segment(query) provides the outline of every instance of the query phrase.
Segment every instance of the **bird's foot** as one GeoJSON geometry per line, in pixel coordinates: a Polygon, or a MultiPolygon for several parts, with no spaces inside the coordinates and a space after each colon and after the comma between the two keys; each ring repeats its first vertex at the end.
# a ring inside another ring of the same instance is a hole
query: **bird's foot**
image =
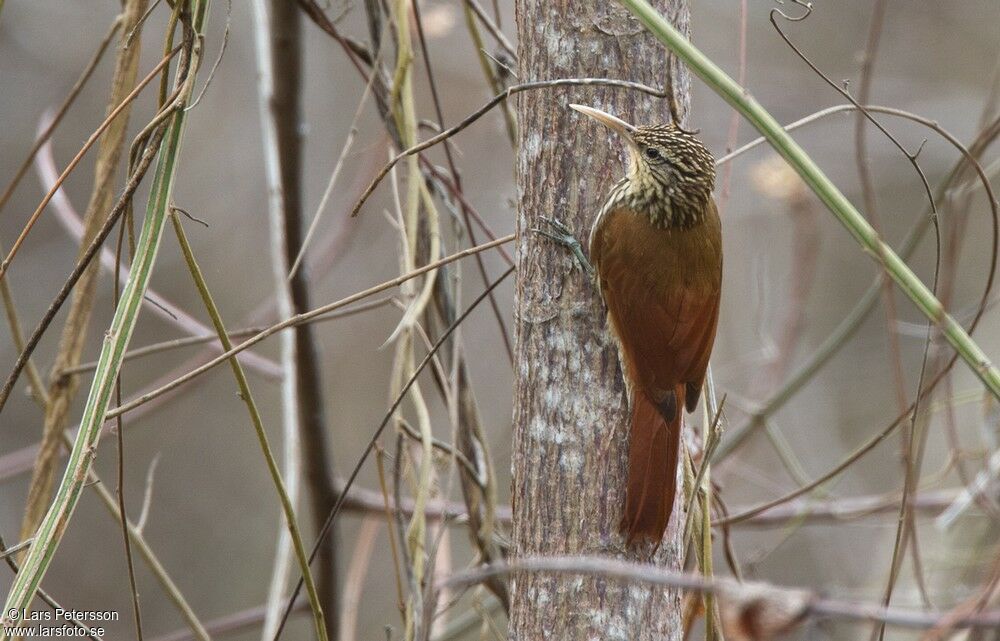
{"type": "Polygon", "coordinates": [[[532,231],[548,238],[570,250],[576,259],[577,263],[585,273],[592,276],[595,270],[583,252],[582,245],[569,228],[564,223],[557,219],[541,216],[540,220],[543,226],[532,228],[532,231]]]}

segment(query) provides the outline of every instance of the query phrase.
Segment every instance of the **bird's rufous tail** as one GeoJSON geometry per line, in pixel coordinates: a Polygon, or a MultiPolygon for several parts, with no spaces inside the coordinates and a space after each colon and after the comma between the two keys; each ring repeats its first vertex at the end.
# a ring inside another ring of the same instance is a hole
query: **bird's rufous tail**
{"type": "Polygon", "coordinates": [[[632,408],[625,507],[620,528],[630,544],[641,539],[659,543],[666,529],[673,507],[675,495],[682,415],[684,404],[684,386],[677,386],[673,403],[657,405],[642,390],[636,390],[632,408]]]}

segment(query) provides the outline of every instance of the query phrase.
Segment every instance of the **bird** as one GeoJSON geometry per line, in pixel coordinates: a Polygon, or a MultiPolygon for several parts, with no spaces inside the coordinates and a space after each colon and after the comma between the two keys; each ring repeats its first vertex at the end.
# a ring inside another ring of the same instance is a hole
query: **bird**
{"type": "Polygon", "coordinates": [[[715,161],[708,148],[691,133],[672,123],[638,127],[597,108],[571,103],[571,108],[593,119],[620,136],[628,146],[627,174],[613,185],[591,228],[588,246],[589,262],[567,227],[556,218],[543,218],[548,227],[538,231],[569,246],[596,282],[607,311],[607,324],[616,345],[630,408],[629,444],[624,507],[619,529],[629,545],[645,540],[659,545],[673,511],[681,435],[683,409],[694,411],[703,386],[717,330],[721,295],[723,256],[721,222],[714,199],[715,161]]]}

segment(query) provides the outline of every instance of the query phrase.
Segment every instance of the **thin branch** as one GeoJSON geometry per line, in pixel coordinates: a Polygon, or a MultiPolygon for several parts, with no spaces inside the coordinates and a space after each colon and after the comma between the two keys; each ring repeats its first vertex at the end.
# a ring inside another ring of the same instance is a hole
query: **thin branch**
{"type": "MultiPolygon", "coordinates": [[[[632,563],[600,557],[551,556],[547,557],[525,557],[510,562],[477,567],[453,575],[434,588],[436,593],[446,589],[458,589],[478,584],[490,577],[529,572],[542,572],[594,576],[666,586],[698,592],[717,594],[725,603],[724,608],[734,608],[734,615],[760,616],[763,610],[780,617],[788,630],[808,618],[869,622],[880,621],[903,628],[928,629],[939,625],[949,613],[877,606],[868,603],[823,597],[810,591],[759,583],[739,583],[733,580],[720,578],[712,579],[665,569],[654,565],[632,563]]],[[[973,615],[960,616],[949,622],[955,628],[972,628],[993,629],[1000,626],[1000,610],[973,615]]],[[[428,599],[428,605],[434,604],[434,599],[428,599]]]]}
{"type": "Polygon", "coordinates": [[[453,136],[467,128],[488,112],[511,96],[524,91],[569,86],[609,86],[620,87],[643,92],[658,97],[665,97],[663,91],[635,82],[620,80],[596,78],[569,78],[545,81],[529,82],[510,86],[504,91],[496,95],[481,107],[469,115],[456,125],[443,131],[427,140],[402,151],[395,156],[382,168],[362,194],[352,209],[351,216],[356,216],[363,205],[378,185],[398,162],[407,157],[429,148],[453,136]]]}
{"type": "MultiPolygon", "coordinates": [[[[30,606],[51,563],[77,505],[94,458],[109,401],[120,371],[120,355],[124,352],[134,330],[143,296],[150,279],[163,226],[165,211],[173,190],[176,164],[184,123],[184,112],[172,109],[173,113],[165,128],[165,144],[152,186],[147,208],[147,216],[135,259],[137,266],[125,289],[102,346],[102,364],[96,372],[83,412],[80,429],[69,458],[67,468],[51,506],[38,529],[35,542],[24,561],[24,566],[13,582],[0,617],[0,638],[7,640],[11,612],[25,611],[30,606]]],[[[196,36],[203,30],[208,0],[196,0],[191,6],[191,28],[186,34],[177,78],[178,106],[182,107],[189,100],[202,49],[196,36]]],[[[95,247],[87,261],[97,252],[95,247]]]]}
{"type": "Polygon", "coordinates": [[[400,276],[334,302],[284,320],[272,326],[217,356],[204,364],[171,381],[116,408],[110,409],[105,417],[109,419],[121,414],[126,413],[174,389],[226,361],[232,356],[241,352],[280,331],[296,325],[307,322],[367,297],[397,286],[402,283],[426,273],[451,262],[514,240],[514,233],[493,241],[461,251],[423,266],[400,276]]]}
{"type": "Polygon", "coordinates": [[[338,636],[341,641],[357,641],[357,626],[359,615],[361,611],[362,595],[365,585],[365,579],[368,574],[380,523],[379,515],[369,515],[363,519],[354,547],[352,551],[345,581],[345,589],[343,597],[343,614],[338,632],[338,636]]]}
{"type": "MultiPolygon", "coordinates": [[[[4,561],[16,576],[21,570],[11,553],[21,549],[21,543],[15,544],[15,546],[8,548],[2,536],[0,536],[0,550],[12,552],[10,553],[0,554],[0,560],[4,561]]],[[[37,592],[38,596],[54,611],[67,611],[57,602],[43,589],[39,588],[37,592]]],[[[100,641],[102,640],[90,631],[90,627],[86,625],[74,616],[71,621],[75,628],[83,632],[85,636],[93,641],[100,641]]],[[[30,542],[34,545],[34,537],[30,542]]]]}
{"type": "MultiPolygon", "coordinates": [[[[737,81],[741,86],[745,85],[746,77],[747,60],[748,0],[740,0],[739,26],[738,37],[738,68],[737,81]]],[[[731,165],[726,164],[719,181],[720,186],[717,203],[719,214],[723,215],[730,196],[732,169],[731,165]]],[[[727,154],[731,152],[735,146],[738,138],[739,126],[741,120],[739,112],[734,109],[731,114],[726,145],[727,154]]]]}
{"type": "MultiPolygon", "coordinates": [[[[466,27],[472,42],[481,71],[492,93],[497,94],[501,93],[505,83],[496,72],[491,59],[488,55],[473,12],[468,2],[463,2],[463,9],[466,20],[466,27]]],[[[508,135],[512,147],[516,145],[517,129],[517,123],[508,103],[505,101],[499,104],[502,113],[503,119],[508,135]]]]}
{"type": "MultiPolygon", "coordinates": [[[[265,142],[268,146],[268,180],[271,193],[269,208],[272,241],[280,252],[280,269],[275,269],[274,278],[288,277],[287,301],[291,306],[284,318],[311,308],[310,274],[307,264],[291,272],[291,267],[303,245],[303,173],[302,152],[303,35],[299,8],[287,0],[272,0],[270,4],[268,49],[271,63],[270,85],[263,88],[267,101],[265,142]]],[[[286,399],[294,403],[301,446],[299,450],[314,532],[321,527],[324,516],[337,499],[332,480],[334,464],[330,454],[319,346],[310,323],[295,326],[291,334],[291,352],[284,355],[286,363],[294,368],[294,397],[286,399]]],[[[322,637],[336,639],[339,627],[338,562],[336,533],[321,548],[316,569],[316,594],[309,596],[318,618],[325,626],[322,637]]],[[[301,541],[294,541],[301,573],[308,572],[301,541]]]]}
{"type": "MultiPolygon", "coordinates": [[[[211,332],[210,328],[152,287],[146,292],[145,302],[150,304],[150,311],[169,324],[188,334],[197,335],[211,332]]],[[[83,225],[80,217],[67,195],[60,188],[51,203],[61,224],[78,243],[83,243],[83,225]]],[[[58,176],[50,144],[46,144],[36,158],[36,170],[44,190],[50,189],[58,176]]],[[[281,371],[278,364],[271,360],[254,352],[241,355],[241,360],[245,365],[266,378],[276,379],[281,371]]],[[[100,255],[100,263],[113,276],[117,270],[114,252],[107,248],[102,248],[100,255]]],[[[129,265],[123,265],[118,276],[118,282],[124,285],[132,271],[129,265]]],[[[217,349],[221,349],[213,332],[212,335],[217,349]]]]}
{"type": "MultiPolygon", "coordinates": [[[[217,334],[200,334],[161,342],[130,350],[123,357],[124,362],[134,359],[186,347],[216,342],[219,340],[217,334]]],[[[392,297],[383,297],[367,303],[361,304],[349,309],[317,318],[311,319],[310,323],[322,323],[341,319],[383,307],[392,303],[392,297]]],[[[63,376],[74,375],[95,370],[97,361],[90,361],[71,368],[55,372],[56,376],[63,376]]],[[[266,330],[266,327],[258,326],[233,330],[228,333],[229,338],[237,338],[254,335],[266,330]]]]}
{"type": "MultiPolygon", "coordinates": [[[[439,130],[444,128],[444,116],[424,32],[422,19],[418,2],[414,2],[412,6],[427,76],[439,130]]],[[[469,242],[473,245],[477,244],[476,235],[470,221],[471,210],[466,204],[462,187],[460,174],[455,163],[450,144],[445,144],[444,152],[456,194],[459,198],[465,229],[469,236],[469,242]]],[[[490,294],[490,303],[509,362],[513,364],[514,359],[512,347],[508,331],[495,296],[490,294]]],[[[482,256],[478,253],[475,257],[477,268],[484,286],[489,283],[489,278],[482,256]]]]}
{"type": "MultiPolygon", "coordinates": [[[[780,389],[767,399],[747,422],[730,431],[718,450],[716,458],[721,461],[734,451],[753,433],[766,424],[766,420],[798,392],[837,352],[857,330],[872,309],[879,293],[884,273],[880,273],[852,310],[807,361],[797,369],[780,389]]],[[[956,148],[962,155],[944,181],[936,197],[939,201],[945,197],[950,186],[957,181],[967,166],[974,168],[991,204],[992,213],[996,217],[996,200],[989,180],[978,161],[978,157],[1000,133],[1000,118],[996,119],[982,130],[969,149],[934,121],[914,114],[893,108],[867,105],[867,110],[906,118],[930,127],[956,148]]],[[[922,236],[931,223],[929,214],[920,217],[901,244],[900,255],[906,258],[915,250],[922,236]]],[[[854,105],[841,105],[826,109],[806,117],[787,127],[788,131],[831,114],[855,109],[854,105]]],[[[718,161],[725,162],[764,142],[765,138],[759,138],[718,161]]],[[[988,292],[984,292],[979,309],[981,315],[988,292]]]]}
{"type": "MultiPolygon", "coordinates": [[[[208,634],[220,636],[255,628],[263,623],[266,615],[266,605],[261,605],[206,621],[205,628],[208,634]]],[[[192,641],[199,638],[190,631],[185,629],[181,629],[156,638],[154,641],[192,641]]],[[[296,603],[294,611],[300,613],[308,612],[308,603],[304,598],[296,603]]]]}
{"type": "MultiPolygon", "coordinates": [[[[128,534],[133,540],[147,564],[168,597],[188,623],[194,638],[208,641],[208,636],[197,617],[184,597],[144,538],[142,531],[151,500],[152,476],[158,457],[155,458],[147,476],[147,485],[140,519],[134,526],[126,520],[128,534]]],[[[98,496],[116,522],[122,522],[119,506],[105,487],[95,472],[91,469],[89,486],[98,496]]],[[[31,457],[22,457],[24,461],[23,469],[15,471],[6,466],[0,467],[12,473],[22,472],[31,469],[31,457]]],[[[48,397],[45,388],[41,385],[38,403],[44,408],[48,397]]],[[[63,433],[62,440],[67,452],[72,448],[72,440],[67,433],[63,433]]]]}
{"type": "MultiPolygon", "coordinates": [[[[882,234],[870,172],[865,153],[864,128],[865,120],[870,121],[896,146],[911,163],[922,182],[930,207],[935,233],[935,265],[931,292],[937,297],[941,260],[941,238],[934,195],[925,175],[917,161],[917,153],[909,153],[896,138],[861,105],[867,101],[874,58],[880,37],[886,6],[885,0],[877,0],[874,11],[862,70],[861,91],[858,100],[821,71],[790,38],[778,24],[778,15],[792,22],[803,22],[812,12],[811,5],[804,5],[807,11],[799,17],[791,18],[779,9],[772,9],[769,15],[771,24],[782,39],[802,61],[830,86],[859,109],[855,133],[858,165],[867,216],[877,236],[882,234]]],[[[904,430],[901,443],[904,478],[903,492],[888,579],[882,603],[888,607],[909,538],[914,538],[913,556],[918,585],[926,603],[927,599],[916,540],[915,524],[912,513],[908,509],[908,502],[919,479],[922,457],[918,455],[923,441],[917,434],[917,421],[921,391],[925,376],[931,340],[932,323],[928,323],[923,353],[918,376],[917,390],[908,430],[904,430]]],[[[885,319],[898,404],[901,408],[906,406],[905,377],[902,370],[902,357],[895,325],[897,316],[891,282],[884,278],[882,296],[885,308],[885,319]]],[[[878,627],[878,639],[884,638],[884,625],[878,627]]],[[[987,280],[986,292],[991,289],[992,277],[987,280]]],[[[885,254],[880,254],[879,261],[885,263],[885,254]]],[[[879,243],[877,249],[882,253],[884,245],[879,243]]]]}
{"type": "MultiPolygon", "coordinates": [[[[790,521],[798,520],[805,524],[837,524],[852,523],[861,518],[889,514],[897,511],[902,494],[898,492],[893,494],[836,498],[819,501],[811,500],[794,501],[773,507],[737,524],[742,526],[757,528],[787,527],[790,521]]],[[[941,514],[960,493],[958,489],[944,489],[921,493],[914,496],[911,501],[912,510],[933,516],[941,514]]],[[[725,523],[725,517],[719,519],[720,525],[725,523]]]]}
{"type": "MultiPolygon", "coordinates": [[[[247,408],[259,444],[281,504],[283,514],[303,576],[310,605],[312,609],[316,634],[319,641],[327,641],[327,629],[323,610],[305,555],[305,550],[299,531],[294,507],[289,498],[271,449],[262,420],[245,375],[237,358],[230,358],[230,363],[239,391],[240,396],[247,408]]],[[[227,336],[223,321],[193,254],[176,211],[172,211],[171,220],[189,270],[214,326],[224,347],[228,352],[232,347],[227,336]]]]}
{"type": "Polygon", "coordinates": [[[33,539],[29,538],[7,548],[0,549],[0,559],[5,559],[12,556],[19,551],[26,549],[31,545],[33,539]]]}
{"type": "MultiPolygon", "coordinates": [[[[860,446],[828,472],[811,482],[806,484],[783,496],[737,514],[717,520],[712,524],[722,526],[740,522],[762,513],[774,507],[788,502],[813,490],[841,473],[873,449],[895,431],[914,411],[917,401],[915,400],[884,429],[860,446]]],[[[933,377],[924,389],[923,394],[928,394],[947,373],[948,369],[942,369],[933,377]]]]}
{"type": "Polygon", "coordinates": [[[21,372],[27,363],[38,343],[79,279],[94,257],[101,249],[104,242],[128,206],[131,198],[151,164],[162,142],[165,130],[162,126],[155,132],[117,202],[86,251],[81,254],[74,268],[53,300],[26,343],[0,391],[0,413],[4,407],[21,372]]]}
{"type": "Polygon", "coordinates": [[[157,64],[104,120],[90,136],[68,165],[25,224],[21,232],[6,256],[0,265],[0,278],[4,277],[14,257],[30,231],[58,189],[80,162],[85,154],[97,141],[101,135],[126,108],[157,75],[182,48],[177,46],[157,64]]]}
{"type": "Polygon", "coordinates": [[[0,197],[0,210],[3,209],[13,194],[20,181],[30,167],[35,156],[41,147],[49,139],[92,75],[121,25],[122,17],[120,14],[113,22],[108,32],[100,43],[97,50],[86,66],[44,131],[38,135],[31,149],[0,197]]]}
{"type": "Polygon", "coordinates": [[[517,59],[517,52],[516,48],[503,33],[497,24],[493,21],[476,0],[464,0],[480,22],[493,37],[496,41],[513,60],[517,59]]]}
{"type": "MultiPolygon", "coordinates": [[[[84,240],[99,228],[102,215],[113,201],[114,195],[111,179],[119,164],[125,137],[128,112],[115,126],[110,128],[107,137],[102,140],[98,158],[94,192],[84,218],[84,240]]],[[[80,361],[100,265],[92,264],[79,281],[66,324],[57,363],[71,365],[80,361]]],[[[143,641],[144,637],[125,493],[125,443],[123,417],[116,420],[117,469],[115,494],[117,498],[118,520],[121,530],[136,637],[137,641],[143,641]]],[[[139,47],[129,47],[122,43],[113,81],[112,107],[117,97],[113,94],[124,92],[125,84],[134,82],[140,51],[139,47]]],[[[60,436],[65,438],[66,409],[50,405],[46,413],[46,432],[50,430],[54,447],[60,436]]],[[[146,0],[128,0],[125,4],[126,24],[135,23],[127,37],[132,38],[138,35],[146,0]]],[[[121,224],[116,251],[113,309],[120,305],[121,281],[116,277],[120,274],[123,242],[126,225],[121,224]]],[[[70,383],[51,395],[57,399],[64,397],[67,404],[76,391],[76,381],[72,379],[70,383]]],[[[120,403],[122,398],[121,370],[115,384],[116,403],[120,403]]],[[[55,456],[53,452],[49,461],[50,484],[55,456]]],[[[39,458],[45,454],[45,443],[43,439],[39,458]]],[[[135,247],[133,242],[130,246],[130,254],[134,256],[135,247]]]]}
{"type": "Polygon", "coordinates": [[[367,101],[375,75],[373,73],[367,82],[351,121],[348,132],[336,161],[332,172],[318,205],[295,257],[287,274],[287,279],[293,278],[303,261],[309,246],[314,235],[344,164],[346,158],[353,144],[357,131],[357,125],[367,101]]]}
{"type": "MultiPolygon", "coordinates": [[[[419,375],[431,360],[436,352],[477,306],[487,297],[489,293],[512,273],[514,268],[510,267],[471,303],[442,334],[414,370],[389,408],[348,478],[336,504],[329,514],[323,528],[320,532],[309,560],[314,556],[324,537],[332,525],[344,504],[347,494],[357,477],[365,461],[375,446],[380,436],[419,375]]],[[[274,641],[278,640],[302,585],[301,578],[289,601],[282,624],[275,636],[274,641]]],[[[433,263],[422,268],[427,271],[436,267],[433,263]]],[[[481,248],[486,250],[488,243],[481,248]]],[[[508,238],[513,241],[513,234],[508,238]]]]}
{"type": "MultiPolygon", "coordinates": [[[[99,229],[115,198],[115,176],[119,169],[131,106],[127,100],[130,90],[135,83],[141,50],[139,46],[125,46],[125,38],[135,32],[146,7],[146,0],[130,0],[124,3],[122,13],[122,30],[127,32],[120,38],[106,111],[109,115],[115,113],[116,105],[122,105],[115,120],[110,120],[106,132],[99,137],[92,189],[83,222],[80,252],[99,229]]],[[[41,441],[34,467],[22,524],[22,537],[35,533],[46,511],[55,477],[57,456],[72,402],[78,388],[78,378],[53,381],[49,389],[41,441]]],[[[99,270],[93,263],[81,276],[73,296],[60,338],[54,369],[60,369],[74,365],[80,361],[94,304],[99,270]]],[[[120,520],[137,640],[143,639],[138,593],[135,587],[133,558],[126,520],[123,516],[120,520]]],[[[118,430],[118,470],[119,512],[124,515],[123,434],[118,430]]],[[[117,305],[118,286],[116,281],[115,300],[117,305]]]]}

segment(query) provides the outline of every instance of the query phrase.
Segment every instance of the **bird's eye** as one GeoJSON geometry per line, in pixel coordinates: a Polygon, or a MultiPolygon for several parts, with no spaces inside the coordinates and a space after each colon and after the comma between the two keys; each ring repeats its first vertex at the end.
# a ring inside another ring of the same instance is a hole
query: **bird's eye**
{"type": "Polygon", "coordinates": [[[650,147],[645,150],[645,154],[648,159],[653,160],[661,160],[661,155],[658,149],[654,147],[650,147]]]}

